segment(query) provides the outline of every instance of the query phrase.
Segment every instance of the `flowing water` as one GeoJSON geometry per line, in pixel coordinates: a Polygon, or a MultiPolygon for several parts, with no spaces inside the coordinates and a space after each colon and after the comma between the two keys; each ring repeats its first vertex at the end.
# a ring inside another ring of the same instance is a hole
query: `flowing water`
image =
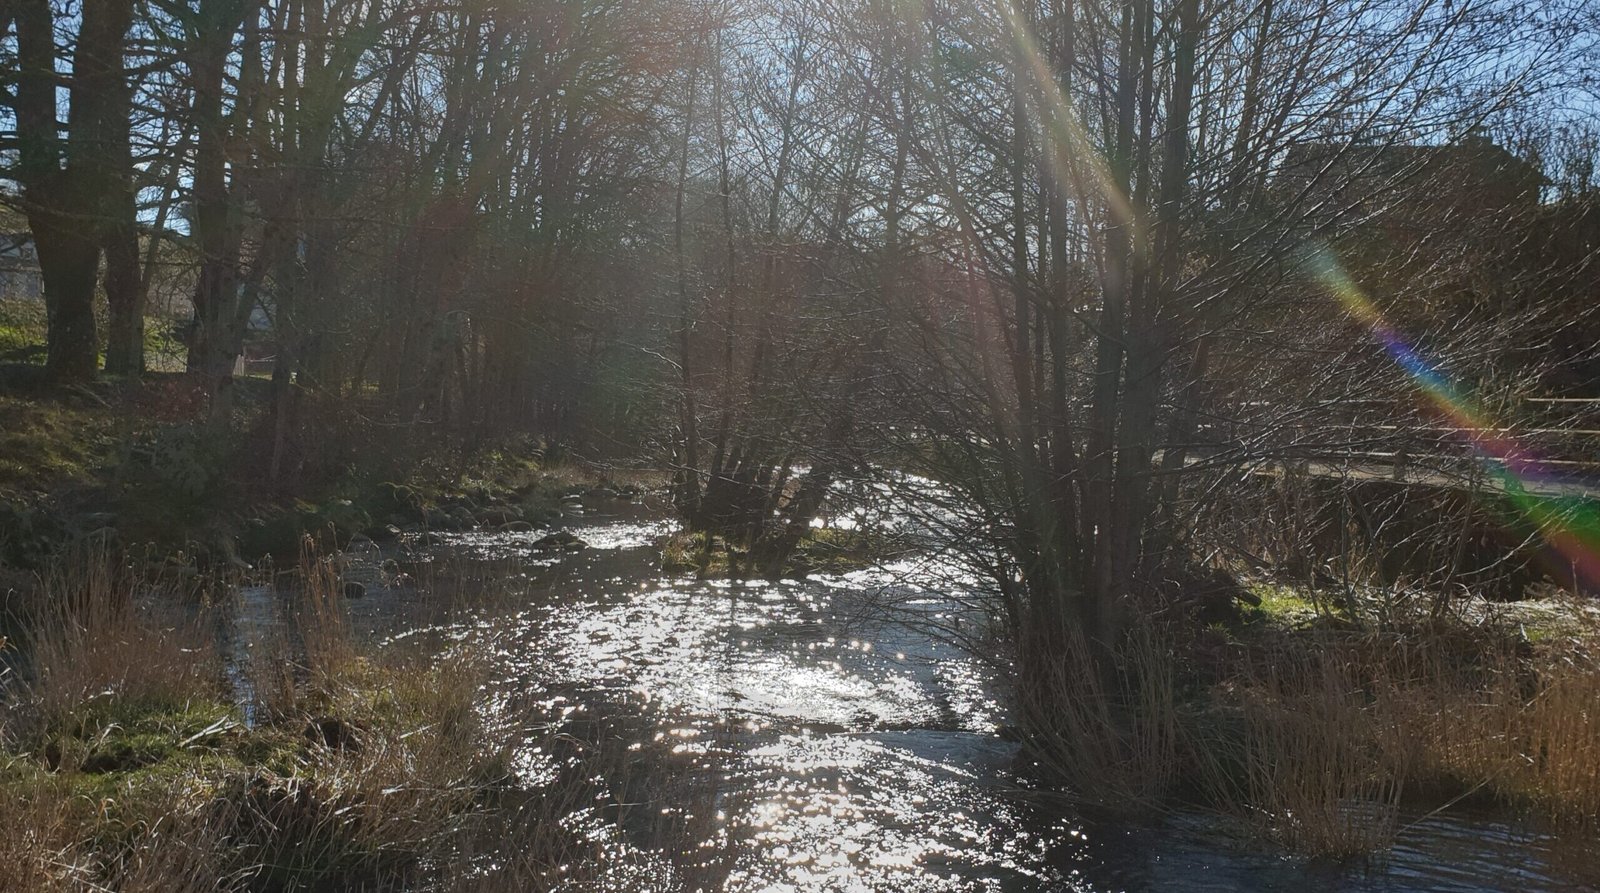
{"type": "MultiPolygon", "coordinates": [[[[476,581],[509,573],[513,591],[463,613],[470,600],[440,598],[438,585],[420,589],[378,586],[382,554],[354,555],[349,573],[372,580],[372,595],[351,605],[352,617],[370,634],[390,638],[491,637],[497,666],[496,699],[504,710],[535,715],[519,765],[528,784],[553,783],[576,759],[595,772],[593,798],[574,805],[571,821],[644,870],[619,883],[618,890],[825,891],[1377,891],[1581,890],[1600,849],[1489,816],[1450,811],[1411,820],[1391,855],[1367,865],[1322,865],[1289,859],[1202,816],[1182,815],[1137,825],[1083,815],[1029,784],[1004,730],[1005,710],[997,673],[931,631],[965,629],[955,581],[911,562],[879,571],[778,583],[735,583],[660,575],[655,544],[669,529],[659,509],[615,502],[564,523],[591,548],[557,555],[530,552],[530,534],[466,533],[413,557],[419,575],[470,590],[476,581]]],[[[264,623],[266,595],[257,593],[243,616],[264,623]]]]}

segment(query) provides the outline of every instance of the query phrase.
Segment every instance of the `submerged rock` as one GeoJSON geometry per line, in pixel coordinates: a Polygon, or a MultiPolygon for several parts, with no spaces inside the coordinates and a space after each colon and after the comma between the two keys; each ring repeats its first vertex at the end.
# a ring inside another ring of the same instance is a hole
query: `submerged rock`
{"type": "Polygon", "coordinates": [[[589,544],[580,538],[568,531],[563,530],[550,533],[531,544],[537,549],[571,551],[581,550],[589,548],[589,544]]]}

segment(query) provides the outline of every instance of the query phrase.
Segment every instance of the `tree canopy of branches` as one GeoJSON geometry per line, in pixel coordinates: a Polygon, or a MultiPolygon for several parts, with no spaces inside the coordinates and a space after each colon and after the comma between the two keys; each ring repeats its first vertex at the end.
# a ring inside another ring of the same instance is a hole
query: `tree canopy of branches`
{"type": "Polygon", "coordinates": [[[252,338],[273,346],[273,476],[296,463],[306,400],[356,402],[391,422],[671,443],[678,503],[693,529],[743,546],[748,571],[775,572],[843,477],[911,472],[957,493],[986,545],[972,556],[995,580],[1000,611],[1043,654],[1073,635],[1110,650],[1129,623],[1136,593],[1197,554],[1193,525],[1207,494],[1254,458],[1365,447],[1338,422],[1359,401],[1380,401],[1391,423],[1411,392],[1382,343],[1396,331],[1453,362],[1452,377],[1488,385],[1513,368],[1547,386],[1593,378],[1593,346],[1583,339],[1595,277],[1596,9],[1580,0],[1122,0],[518,0],[7,0],[0,9],[5,200],[27,214],[46,287],[51,377],[80,382],[97,373],[96,287],[106,296],[105,370],[139,374],[145,305],[161,244],[179,249],[194,273],[187,364],[217,419],[229,415],[234,371],[252,338]]]}
{"type": "MultiPolygon", "coordinates": [[[[1580,296],[1593,286],[1592,251],[1545,248],[1547,227],[1584,229],[1551,201],[1532,144],[1555,145],[1557,127],[1510,154],[1531,108],[1555,109],[1591,93],[1581,61],[1595,49],[1577,6],[1394,0],[1236,4],[1173,2],[799,3],[719,8],[680,98],[676,267],[681,365],[680,499],[693,526],[747,547],[752,569],[773,566],[841,473],[875,467],[915,473],[959,492],[978,562],[997,584],[999,612],[1042,655],[1076,636],[1109,654],[1135,615],[1138,596],[1197,559],[1196,515],[1249,461],[1391,448],[1431,423],[1414,409],[1415,385],[1385,352],[1385,339],[1410,331],[1409,357],[1437,351],[1462,381],[1504,384],[1507,368],[1544,385],[1594,358],[1590,349],[1539,350],[1594,323],[1580,296]],[[1379,408],[1355,435],[1347,416],[1362,404],[1379,408]]],[[[1592,126],[1592,115],[1576,114],[1560,127],[1592,126]]]]}

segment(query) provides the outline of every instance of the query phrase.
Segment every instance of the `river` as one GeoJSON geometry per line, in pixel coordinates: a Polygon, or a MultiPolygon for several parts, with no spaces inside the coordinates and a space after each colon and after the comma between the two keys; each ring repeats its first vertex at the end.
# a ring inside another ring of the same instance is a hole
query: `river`
{"type": "MultiPolygon", "coordinates": [[[[352,621],[364,634],[387,640],[428,640],[434,648],[476,637],[487,640],[496,664],[491,702],[508,715],[531,716],[518,766],[528,785],[551,783],[578,760],[592,774],[594,796],[573,804],[566,822],[589,832],[618,864],[617,890],[716,890],[730,893],[1016,891],[1547,891],[1585,889],[1576,879],[1593,875],[1597,851],[1591,840],[1552,835],[1502,816],[1453,810],[1410,818],[1391,854],[1360,864],[1323,864],[1292,859],[1212,818],[1182,813],[1137,823],[1085,814],[1033,785],[1004,729],[1006,716],[1000,674],[929,630],[960,624],[959,579],[911,561],[875,571],[776,583],[708,581],[659,573],[656,543],[671,529],[660,507],[605,501],[561,522],[591,547],[561,554],[530,553],[531,533],[448,533],[444,544],[404,556],[422,587],[384,587],[380,564],[393,550],[351,553],[349,574],[369,581],[370,596],[349,603],[352,621]]],[[[241,622],[272,622],[268,595],[247,593],[241,622]]]]}

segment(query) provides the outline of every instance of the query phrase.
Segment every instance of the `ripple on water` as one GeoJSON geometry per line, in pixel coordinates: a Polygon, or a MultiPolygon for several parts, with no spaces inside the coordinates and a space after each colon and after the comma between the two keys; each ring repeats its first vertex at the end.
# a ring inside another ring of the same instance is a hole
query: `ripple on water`
{"type": "MultiPolygon", "coordinates": [[[[663,580],[653,568],[653,544],[672,525],[633,517],[569,527],[593,548],[545,560],[557,569],[542,595],[484,621],[499,641],[495,653],[504,670],[507,715],[531,703],[547,719],[515,766],[528,784],[552,784],[572,762],[559,740],[605,743],[623,753],[622,769],[595,782],[614,805],[577,809],[568,821],[588,829],[610,854],[596,870],[616,873],[600,889],[911,893],[1089,891],[1460,891],[1581,889],[1562,881],[1594,851],[1479,817],[1429,816],[1408,827],[1390,858],[1365,868],[1308,865],[1227,837],[1210,818],[1178,815],[1150,825],[1089,821],[1067,809],[1042,805],[1013,786],[1015,747],[993,734],[1006,721],[991,668],[956,651],[907,619],[937,619],[946,629],[967,619],[961,600],[976,582],[926,557],[871,571],[782,583],[663,580]],[[664,843],[638,839],[639,816],[670,823],[683,834],[664,843]],[[708,876],[686,874],[702,853],[718,869],[708,876]]],[[[492,559],[523,555],[541,534],[454,534],[435,552],[492,559]]]]}
{"type": "Polygon", "coordinates": [[[569,683],[595,682],[599,670],[601,686],[643,691],[675,708],[712,716],[729,711],[822,726],[869,728],[879,724],[910,725],[939,723],[942,711],[926,685],[925,671],[873,652],[859,641],[831,635],[825,618],[807,598],[786,598],[778,587],[751,590],[685,583],[635,593],[621,603],[554,610],[550,626],[543,631],[553,649],[556,671],[569,683]]]}
{"type": "Polygon", "coordinates": [[[1036,888],[1039,884],[1064,881],[1047,860],[1048,836],[1028,834],[1014,804],[982,780],[1003,777],[1013,750],[995,739],[966,733],[918,731],[859,735],[784,735],[747,753],[739,770],[742,780],[761,792],[743,817],[750,853],[741,859],[726,888],[730,891],[905,891],[909,893],[1036,888]]]}

